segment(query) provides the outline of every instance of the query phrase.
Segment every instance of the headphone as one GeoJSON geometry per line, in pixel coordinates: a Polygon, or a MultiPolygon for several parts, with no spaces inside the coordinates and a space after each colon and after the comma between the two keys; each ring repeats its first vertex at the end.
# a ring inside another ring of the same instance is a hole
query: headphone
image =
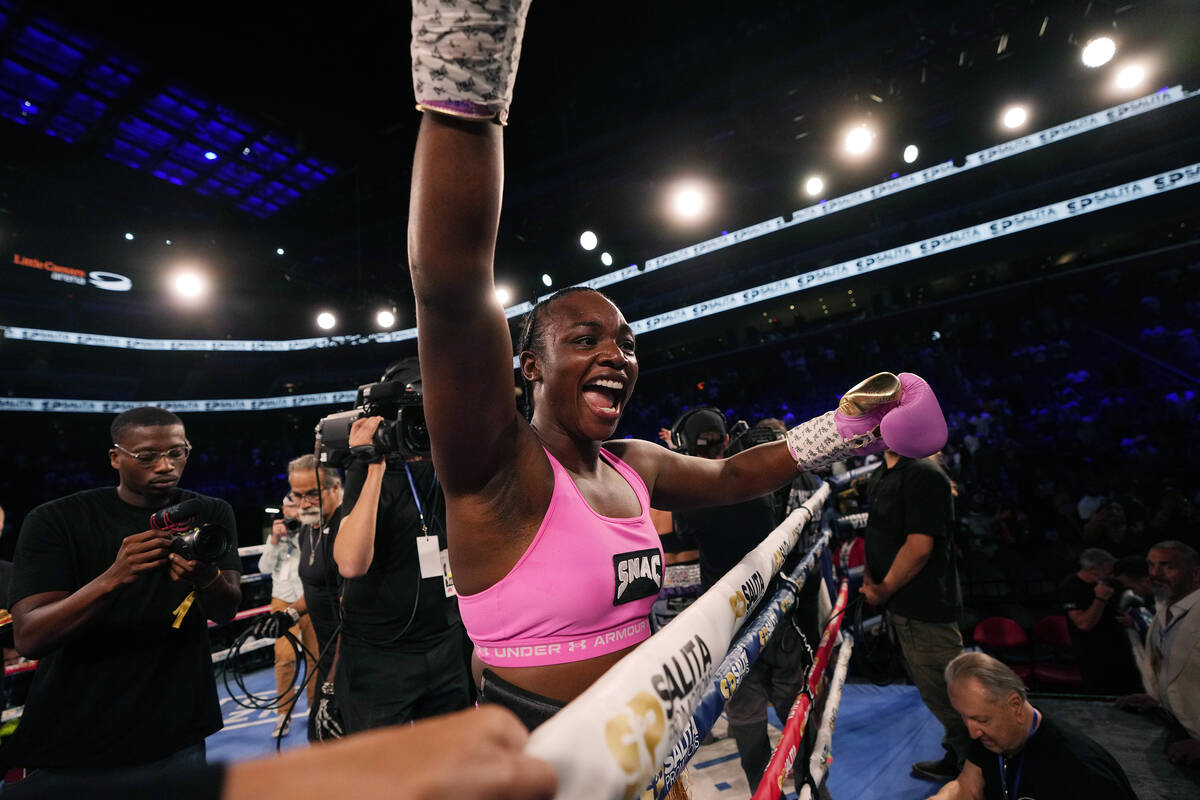
{"type": "Polygon", "coordinates": [[[694,454],[696,443],[689,440],[685,429],[687,421],[694,415],[702,411],[710,411],[716,414],[724,420],[724,414],[720,409],[710,406],[701,406],[684,412],[676,419],[669,430],[670,448],[674,451],[694,454]]]}

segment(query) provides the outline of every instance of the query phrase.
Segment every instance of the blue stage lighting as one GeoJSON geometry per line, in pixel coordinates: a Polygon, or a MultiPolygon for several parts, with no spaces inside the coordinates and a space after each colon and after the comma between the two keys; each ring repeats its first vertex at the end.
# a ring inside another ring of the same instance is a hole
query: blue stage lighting
{"type": "Polygon", "coordinates": [[[211,161],[217,159],[218,157],[216,153],[211,151],[204,152],[204,158],[211,161]]]}

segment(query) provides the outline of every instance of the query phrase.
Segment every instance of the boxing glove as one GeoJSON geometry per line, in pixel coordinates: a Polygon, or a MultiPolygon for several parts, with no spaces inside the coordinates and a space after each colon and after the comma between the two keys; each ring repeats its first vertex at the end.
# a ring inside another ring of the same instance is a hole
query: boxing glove
{"type": "Polygon", "coordinates": [[[150,518],[150,529],[166,531],[174,533],[181,533],[194,527],[198,518],[205,514],[208,504],[201,498],[190,498],[179,503],[157,511],[150,518]]]}
{"type": "Polygon", "coordinates": [[[436,112],[469,119],[506,124],[520,55],[522,37],[530,0],[413,0],[411,55],[414,92],[418,110],[436,112]]]}
{"type": "Polygon", "coordinates": [[[926,381],[911,373],[879,373],[854,386],[841,400],[838,408],[790,429],[785,439],[799,470],[812,471],[851,456],[863,456],[889,449],[903,456],[918,458],[929,456],[941,449],[947,438],[947,426],[936,397],[926,381]]]}

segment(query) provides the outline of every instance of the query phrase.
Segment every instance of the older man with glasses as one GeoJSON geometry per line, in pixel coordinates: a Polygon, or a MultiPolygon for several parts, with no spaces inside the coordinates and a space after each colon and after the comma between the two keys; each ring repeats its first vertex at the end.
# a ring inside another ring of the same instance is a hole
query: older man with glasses
{"type": "MultiPolygon", "coordinates": [[[[308,614],[316,634],[320,657],[314,682],[324,700],[318,699],[317,706],[328,705],[333,685],[325,679],[331,675],[336,645],[330,645],[338,630],[340,581],[333,555],[333,542],[340,524],[343,492],[342,480],[336,470],[319,462],[312,453],[293,459],[287,466],[290,499],[297,503],[302,526],[298,534],[300,552],[299,575],[308,614]]],[[[324,738],[316,728],[317,714],[310,711],[309,739],[324,738]]]]}
{"type": "Polygon", "coordinates": [[[240,563],[234,546],[214,563],[187,559],[171,549],[175,529],[203,523],[221,526],[236,539],[234,513],[227,502],[182,489],[178,485],[191,450],[181,419],[165,409],[140,406],[118,415],[111,425],[110,463],[119,476],[118,486],[84,491],[40,505],[26,517],[17,545],[11,594],[16,647],[23,655],[39,661],[17,733],[0,749],[0,764],[37,769],[26,781],[37,782],[46,796],[53,796],[60,776],[100,775],[119,768],[205,763],[205,737],[222,728],[205,620],[230,621],[240,602],[240,563]],[[151,524],[151,517],[169,516],[173,526],[151,524]],[[190,510],[182,520],[177,506],[186,500],[190,510]]]}

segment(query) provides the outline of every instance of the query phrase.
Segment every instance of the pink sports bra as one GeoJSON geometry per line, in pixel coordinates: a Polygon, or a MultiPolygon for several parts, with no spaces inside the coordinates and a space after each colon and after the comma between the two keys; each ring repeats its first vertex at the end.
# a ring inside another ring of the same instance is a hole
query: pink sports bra
{"type": "Polygon", "coordinates": [[[541,526],[524,554],[505,577],[480,593],[459,596],[459,611],[480,659],[489,666],[512,667],[542,666],[589,659],[627,648],[650,637],[649,611],[663,584],[663,550],[649,515],[649,493],[641,477],[620,459],[601,448],[601,456],[631,485],[641,506],[641,516],[631,518],[607,518],[592,510],[563,466],[547,451],[554,477],[553,494],[541,526]]]}

